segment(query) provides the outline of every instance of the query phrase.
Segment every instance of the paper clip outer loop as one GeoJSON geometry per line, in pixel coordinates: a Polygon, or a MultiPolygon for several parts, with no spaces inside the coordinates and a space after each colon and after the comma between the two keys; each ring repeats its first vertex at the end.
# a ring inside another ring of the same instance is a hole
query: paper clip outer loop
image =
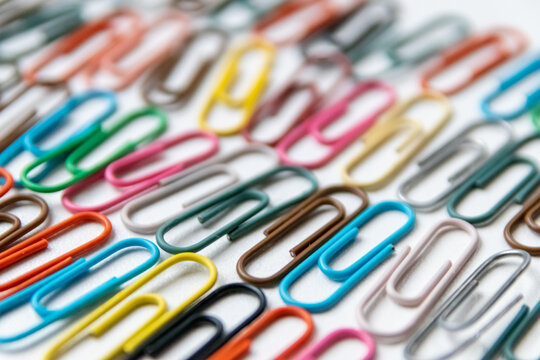
{"type": "Polygon", "coordinates": [[[259,105],[241,132],[242,136],[248,141],[262,143],[269,146],[274,146],[278,143],[300,123],[305,120],[324,104],[325,98],[335,92],[339,87],[352,73],[352,68],[350,63],[345,56],[336,52],[326,54],[308,55],[302,65],[295,73],[290,81],[284,87],[263,103],[259,105]],[[252,133],[253,129],[269,116],[276,116],[289,98],[293,98],[295,93],[301,93],[305,91],[309,92],[310,99],[298,113],[284,130],[276,136],[269,140],[256,139],[252,133]],[[307,82],[300,77],[308,68],[318,66],[324,69],[328,67],[334,67],[340,70],[339,76],[335,80],[328,89],[323,91],[318,88],[316,76],[307,82]]]}
{"type": "MultiPolygon", "coordinates": [[[[210,290],[217,280],[217,270],[213,262],[204,256],[192,253],[182,253],[173,256],[163,261],[153,268],[144,273],[140,278],[112,297],[83,318],[65,332],[45,354],[44,360],[51,360],[58,359],[72,344],[73,340],[79,336],[79,334],[93,324],[144,285],[148,283],[161,273],[175,264],[185,262],[195,262],[205,267],[208,272],[208,280],[196,291],[188,297],[179,305],[173,309],[167,311],[146,326],[140,328],[129,337],[126,341],[121,344],[124,352],[128,354],[132,352],[146,339],[153,334],[160,328],[183,311],[190,305],[210,290]]],[[[143,295],[139,295],[130,301],[133,301],[143,295]]]]}
{"type": "Polygon", "coordinates": [[[420,83],[423,88],[427,90],[434,90],[442,93],[448,96],[454,95],[465,89],[481,77],[490,71],[499,66],[513,57],[518,55],[524,51],[527,45],[527,41],[524,35],[515,29],[507,28],[497,28],[492,31],[476,35],[470,36],[441,53],[437,59],[429,66],[424,71],[420,76],[420,83]],[[482,49],[491,46],[495,48],[494,55],[488,59],[479,66],[472,68],[468,76],[461,81],[445,89],[434,89],[430,82],[451,66],[465,59],[472,54],[482,49]],[[516,37],[516,48],[513,49],[505,44],[505,32],[510,33],[516,37]]]}
{"type": "Polygon", "coordinates": [[[462,220],[454,219],[448,219],[440,222],[412,249],[408,246],[398,255],[392,266],[363,298],[358,305],[357,317],[361,327],[367,331],[378,340],[388,343],[396,343],[406,340],[415,329],[419,327],[429,314],[434,306],[477,249],[479,242],[479,236],[477,230],[471,225],[462,220]],[[433,271],[433,276],[421,289],[417,294],[405,295],[398,290],[398,286],[418,263],[422,261],[423,252],[441,237],[444,233],[457,230],[465,232],[469,239],[456,261],[444,260],[439,268],[433,271]],[[384,292],[392,303],[403,308],[414,308],[416,315],[398,329],[382,329],[371,324],[369,320],[368,311],[376,306],[375,302],[384,292]]]}
{"type": "Polygon", "coordinates": [[[363,139],[365,145],[361,151],[345,164],[342,170],[341,176],[344,183],[349,185],[356,186],[369,190],[376,190],[381,188],[388,184],[423,147],[447,124],[453,114],[451,103],[444,95],[432,92],[422,92],[416,96],[394,106],[384,114],[377,124],[370,129],[365,135],[363,139]],[[402,154],[394,164],[376,179],[369,181],[359,181],[355,179],[352,174],[355,168],[379,148],[404,129],[409,129],[411,133],[399,146],[395,151],[402,154]],[[410,108],[422,101],[434,101],[442,106],[443,113],[440,119],[426,131],[423,125],[416,121],[403,116],[410,108]]]}
{"type": "Polygon", "coordinates": [[[90,212],[85,212],[74,215],[40,232],[0,253],[0,270],[4,269],[27,258],[28,257],[47,248],[49,244],[49,238],[85,222],[96,222],[104,227],[103,231],[92,239],[65,253],[36,267],[22,275],[16,277],[0,285],[0,300],[8,297],[65,267],[70,264],[79,257],[83,256],[97,247],[101,246],[109,238],[112,231],[112,226],[108,218],[101,214],[90,212]]]}
{"type": "Polygon", "coordinates": [[[240,283],[232,283],[219,287],[185,312],[173,318],[155,332],[134,351],[128,355],[127,360],[141,359],[145,355],[153,357],[159,356],[159,354],[183,335],[187,333],[191,330],[199,323],[210,323],[216,329],[216,333],[202,346],[188,357],[192,360],[202,360],[206,359],[243,329],[250,324],[263,313],[267,305],[267,301],[263,292],[258,288],[248,284],[240,283]],[[205,310],[223,298],[240,293],[249,295],[257,299],[258,303],[256,309],[240,322],[233,328],[226,332],[222,322],[216,316],[203,314],[205,310]]]}
{"type": "Polygon", "coordinates": [[[243,127],[245,127],[257,105],[257,103],[265,90],[274,60],[276,51],[273,46],[262,39],[263,38],[253,37],[242,45],[233,49],[227,57],[224,64],[220,75],[209,96],[205,102],[198,118],[199,127],[204,130],[208,130],[220,136],[231,136],[239,133],[243,127]],[[262,51],[264,55],[264,62],[262,67],[244,98],[235,98],[230,95],[229,91],[238,76],[238,70],[242,57],[247,53],[253,51],[262,51]],[[226,106],[236,109],[241,109],[241,113],[240,120],[234,125],[224,128],[217,128],[207,123],[212,109],[217,103],[222,103],[226,106]]]}
{"type": "Polygon", "coordinates": [[[3,183],[0,188],[0,197],[1,197],[7,193],[13,186],[14,182],[13,178],[8,170],[4,168],[0,167],[0,178],[4,180],[3,183]]]}
{"type": "Polygon", "coordinates": [[[316,251],[284,277],[279,286],[279,292],[284,302],[291,305],[302,307],[313,313],[327,311],[343,298],[356,284],[393,253],[395,244],[407,235],[415,226],[415,214],[411,207],[404,203],[392,201],[385,201],[371,206],[343,228],[316,251]],[[355,241],[361,227],[377,216],[388,211],[396,211],[404,213],[408,219],[404,224],[351,265],[341,270],[331,269],[330,262],[355,241]],[[309,303],[299,301],[293,298],[289,291],[290,287],[303,275],[316,265],[319,267],[320,271],[330,279],[342,283],[339,288],[323,301],[309,303]]]}
{"type": "Polygon", "coordinates": [[[496,87],[483,98],[480,104],[482,112],[488,117],[502,119],[508,121],[514,120],[524,114],[528,111],[533,109],[536,105],[540,103],[540,87],[536,88],[530,93],[526,95],[526,99],[521,106],[512,110],[504,112],[500,112],[493,109],[491,105],[493,102],[511,88],[515,86],[540,69],[540,55],[537,55],[534,59],[514,73],[501,80],[498,86],[496,87]]]}
{"type": "MultiPolygon", "coordinates": [[[[448,141],[418,161],[418,171],[412,175],[399,185],[397,194],[399,199],[406,202],[418,211],[430,211],[441,207],[454,191],[458,188],[484,164],[490,158],[490,152],[485,144],[469,136],[474,131],[484,127],[500,128],[505,133],[506,137],[498,151],[513,140],[513,134],[512,127],[506,122],[502,120],[484,119],[472,123],[464,128],[448,141]],[[443,164],[461,151],[469,149],[474,152],[475,156],[460,169],[448,177],[449,186],[437,196],[427,200],[416,200],[410,196],[410,192],[422,181],[426,179],[443,164]]],[[[491,155],[495,156],[496,151],[491,155]]]]}
{"type": "Polygon", "coordinates": [[[156,234],[156,240],[159,246],[165,251],[173,254],[183,252],[198,252],[211,244],[223,236],[227,235],[228,239],[232,241],[248,233],[255,228],[275,218],[292,206],[300,202],[317,190],[318,184],[316,179],[311,172],[303,168],[287,166],[280,166],[254,177],[203,202],[190,208],[178,216],[164,223],[158,230],[156,234]],[[257,205],[195,244],[184,247],[174,246],[165,240],[165,234],[173,228],[190,218],[197,216],[201,223],[208,221],[218,214],[233,206],[247,200],[254,200],[258,201],[257,205]],[[270,199],[266,193],[252,188],[279,174],[289,172],[306,179],[309,183],[310,187],[296,196],[277,205],[270,205],[270,199]]]}
{"type": "Polygon", "coordinates": [[[301,353],[295,360],[315,360],[336,343],[346,339],[356,339],[362,342],[366,346],[367,350],[365,354],[360,360],[371,360],[375,359],[376,353],[376,342],[367,331],[350,328],[343,328],[334,331],[325,336],[324,338],[301,353]]]}
{"type": "Polygon", "coordinates": [[[540,302],[538,302],[531,311],[522,315],[522,312],[518,313],[518,315],[523,317],[519,324],[515,325],[515,327],[505,343],[503,348],[504,358],[508,360],[519,360],[520,358],[515,354],[514,350],[519,344],[521,340],[525,337],[527,333],[534,325],[538,320],[540,316],[540,302]]]}
{"type": "Polygon", "coordinates": [[[309,169],[315,169],[324,166],[334,158],[369,129],[385,111],[391,107],[395,101],[396,95],[394,88],[379,80],[367,80],[359,83],[343,98],[334,104],[328,107],[323,109],[304,121],[301,125],[297,127],[280,141],[276,147],[276,151],[282,163],[305,167],[309,169]],[[332,138],[329,138],[323,134],[324,128],[336,121],[348,111],[350,105],[355,99],[372,90],[381,90],[386,94],[387,98],[381,107],[361,120],[346,133],[332,138]],[[313,137],[318,143],[331,147],[325,156],[315,160],[307,161],[293,159],[288,153],[288,150],[303,137],[307,135],[313,137]]]}
{"type": "Polygon", "coordinates": [[[514,203],[523,204],[526,200],[540,183],[540,171],[534,160],[516,153],[520,148],[531,142],[540,139],[540,133],[536,133],[514,141],[507,145],[502,149],[479,169],[461,186],[451,195],[447,204],[447,211],[450,216],[464,220],[476,226],[483,226],[488,224],[495,220],[501,213],[514,203]],[[528,167],[529,171],[516,185],[488,210],[478,215],[470,216],[461,214],[458,210],[458,206],[469,193],[475,189],[479,188],[483,188],[493,181],[508,168],[517,164],[521,164],[528,167]]]}
{"type": "Polygon", "coordinates": [[[527,245],[520,242],[514,237],[513,232],[519,225],[522,221],[526,224],[528,228],[540,236],[540,226],[535,222],[535,218],[540,212],[540,190],[538,190],[532,195],[530,200],[526,201],[519,211],[507,224],[504,229],[504,237],[507,243],[513,248],[520,249],[526,251],[533,256],[540,256],[540,246],[535,246],[527,245]]]}
{"type": "Polygon", "coordinates": [[[344,185],[337,185],[321,189],[270,225],[264,232],[265,238],[243,254],[238,261],[236,267],[238,275],[245,281],[258,286],[271,286],[278,282],[288,273],[304,260],[368,207],[369,201],[367,194],[362,189],[344,185]],[[320,206],[332,206],[338,213],[328,222],[319,227],[317,231],[310,235],[292,248],[289,252],[293,259],[274,274],[263,278],[254,276],[248,273],[247,267],[252,262],[262,253],[299,225],[302,221],[307,220],[320,206]],[[361,204],[347,216],[343,204],[330,195],[340,193],[350,194],[361,200],[361,204]]]}
{"type": "Polygon", "coordinates": [[[286,306],[273,309],[268,311],[241,332],[208,358],[208,360],[238,360],[243,358],[249,354],[251,344],[254,338],[261,333],[272,324],[283,318],[290,317],[295,317],[301,319],[304,323],[306,328],[303,334],[282,352],[273,359],[278,360],[285,360],[289,359],[305,345],[310,339],[314,332],[314,325],[312,317],[310,313],[301,308],[292,306],[286,306]]]}

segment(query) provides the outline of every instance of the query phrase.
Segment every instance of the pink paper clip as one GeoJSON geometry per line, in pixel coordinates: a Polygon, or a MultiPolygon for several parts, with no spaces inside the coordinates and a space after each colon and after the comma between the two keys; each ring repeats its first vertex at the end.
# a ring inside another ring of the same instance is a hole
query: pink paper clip
{"type": "Polygon", "coordinates": [[[390,85],[378,80],[368,80],[359,83],[342,99],[312,116],[286,136],[276,147],[276,151],[281,161],[286,164],[291,165],[302,166],[310,169],[314,169],[322,167],[334,158],[355,140],[356,140],[370,128],[384,112],[392,106],[396,99],[396,92],[390,85]],[[333,138],[328,138],[323,134],[323,130],[346,113],[351,103],[360,96],[372,90],[381,90],[387,94],[387,98],[383,105],[372,113],[359,121],[356,125],[342,134],[333,138]],[[301,139],[308,135],[312,136],[317,142],[330,148],[326,155],[317,160],[305,161],[292,159],[288,154],[288,150],[296,144],[301,139]]]}
{"type": "Polygon", "coordinates": [[[161,180],[186,169],[216,154],[219,149],[219,139],[212,133],[200,131],[191,131],[168,139],[158,140],[139,150],[125,156],[108,165],[105,170],[66,189],[62,195],[62,203],[66,209],[74,213],[93,209],[100,212],[115,208],[131,198],[158,187],[161,180]],[[205,139],[210,142],[210,146],[202,152],[165,167],[134,178],[126,179],[120,177],[119,175],[144,163],[176,145],[197,138],[205,139]],[[99,180],[103,180],[117,188],[126,188],[121,194],[101,204],[88,206],[76,205],[72,198],[99,180]]]}
{"type": "Polygon", "coordinates": [[[359,359],[364,360],[371,360],[375,358],[376,352],[376,343],[369,333],[363,330],[360,330],[348,328],[342,328],[334,331],[330,333],[317,343],[307,349],[293,360],[314,360],[328,350],[331,346],[340,341],[351,338],[356,338],[365,344],[367,351],[365,355],[359,359]]]}

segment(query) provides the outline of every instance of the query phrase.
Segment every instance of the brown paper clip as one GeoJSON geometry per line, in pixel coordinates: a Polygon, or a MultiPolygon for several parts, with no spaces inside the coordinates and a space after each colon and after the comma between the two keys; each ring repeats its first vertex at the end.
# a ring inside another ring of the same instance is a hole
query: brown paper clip
{"type": "Polygon", "coordinates": [[[531,199],[524,204],[521,209],[506,225],[504,231],[504,236],[507,243],[514,248],[523,250],[534,256],[540,256],[540,246],[536,246],[526,245],[517,241],[514,236],[513,232],[522,220],[528,228],[540,236],[540,225],[534,220],[540,213],[540,187],[531,198],[531,199]]]}

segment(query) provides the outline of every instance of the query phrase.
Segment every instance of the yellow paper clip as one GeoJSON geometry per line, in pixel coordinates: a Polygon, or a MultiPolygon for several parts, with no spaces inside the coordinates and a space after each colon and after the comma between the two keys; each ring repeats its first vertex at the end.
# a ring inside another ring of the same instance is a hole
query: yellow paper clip
{"type": "Polygon", "coordinates": [[[261,38],[254,37],[240,46],[233,49],[228,56],[219,79],[210,94],[203,107],[198,120],[199,127],[204,130],[211,131],[220,136],[231,136],[240,132],[247,124],[258,103],[259,99],[264,91],[274,62],[275,54],[275,47],[261,38]],[[253,80],[249,89],[243,97],[234,97],[229,93],[238,77],[238,70],[242,59],[248,52],[261,51],[264,55],[264,61],[260,70],[253,80]],[[222,128],[217,128],[209,125],[208,118],[214,106],[220,102],[233,109],[241,109],[240,120],[233,126],[222,128]]]}
{"type": "Polygon", "coordinates": [[[376,125],[365,134],[363,139],[364,145],[362,150],[349,161],[345,165],[342,171],[342,177],[344,184],[361,187],[367,190],[374,190],[382,188],[392,180],[403,168],[446,124],[452,116],[452,107],[450,102],[444,95],[433,92],[423,92],[416,96],[391,108],[376,125]],[[398,159],[389,165],[385,171],[376,179],[368,181],[356,181],[352,174],[354,169],[358,166],[387,142],[401,133],[407,131],[409,136],[397,147],[396,151],[399,155],[398,159]],[[433,101],[439,103],[442,107],[443,112],[439,120],[432,127],[427,127],[420,121],[406,117],[406,113],[413,107],[424,101],[433,101]]]}
{"type": "Polygon", "coordinates": [[[48,360],[57,359],[77,342],[89,336],[99,338],[134,311],[142,306],[153,305],[157,308],[154,314],[139,328],[125,340],[114,348],[103,358],[108,360],[118,358],[120,355],[130,353],[149,336],[172,318],[181,312],[188,306],[207,292],[215,284],[217,277],[217,270],[213,262],[204,256],[192,253],[180,253],[164,261],[143,275],[140,279],[124,289],[78,322],[64,333],[60,339],[48,350],[43,359],[48,360]],[[208,269],[209,277],[206,283],[182,303],[172,310],[167,310],[167,304],[161,295],[155,294],[143,294],[130,299],[110,315],[84,334],[82,332],[148,282],[173,265],[185,261],[192,261],[200,264],[208,269]]]}

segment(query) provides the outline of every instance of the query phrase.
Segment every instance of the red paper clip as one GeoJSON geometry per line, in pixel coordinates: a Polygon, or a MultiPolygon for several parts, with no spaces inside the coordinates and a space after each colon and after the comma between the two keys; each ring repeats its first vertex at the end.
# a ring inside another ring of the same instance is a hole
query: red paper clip
{"type": "Polygon", "coordinates": [[[101,224],[104,228],[102,232],[94,238],[75,248],[39,266],[0,285],[0,300],[4,299],[48,276],[72,263],[76,259],[83,256],[96,247],[102,245],[109,237],[112,231],[112,227],[108,218],[100,213],[92,212],[83,212],[72,216],[67,219],[44,230],[22,242],[0,253],[0,271],[33,255],[48,248],[50,238],[66,232],[83,223],[94,222],[101,224]]]}
{"type": "Polygon", "coordinates": [[[453,95],[463,90],[487,73],[512,58],[518,55],[524,51],[527,45],[527,39],[522,33],[515,29],[509,28],[497,28],[493,30],[482,34],[470,36],[445,51],[428,66],[420,77],[420,83],[423,88],[440,92],[446,95],[453,95]],[[490,47],[494,47],[494,53],[492,57],[486,57],[486,60],[475,67],[471,68],[468,74],[460,81],[445,89],[438,89],[434,88],[431,82],[435,77],[439,76],[446,70],[453,65],[461,61],[477,52],[490,47]]]}
{"type": "Polygon", "coordinates": [[[0,178],[4,178],[4,183],[0,188],[0,197],[1,197],[7,193],[12,187],[14,182],[13,178],[7,169],[3,168],[0,168],[0,178]]]}

